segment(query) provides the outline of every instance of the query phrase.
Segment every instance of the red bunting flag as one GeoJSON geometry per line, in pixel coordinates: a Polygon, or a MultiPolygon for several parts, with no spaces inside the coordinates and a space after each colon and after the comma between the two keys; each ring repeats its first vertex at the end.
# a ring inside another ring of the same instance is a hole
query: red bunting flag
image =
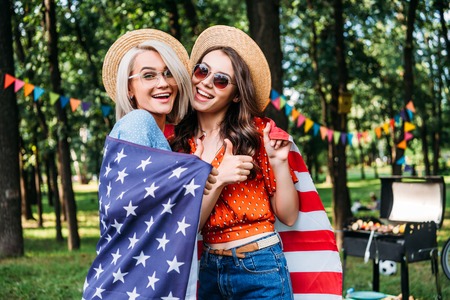
{"type": "Polygon", "coordinates": [[[16,78],[8,74],[5,74],[4,81],[4,89],[8,88],[11,84],[13,84],[16,79],[16,78]]]}

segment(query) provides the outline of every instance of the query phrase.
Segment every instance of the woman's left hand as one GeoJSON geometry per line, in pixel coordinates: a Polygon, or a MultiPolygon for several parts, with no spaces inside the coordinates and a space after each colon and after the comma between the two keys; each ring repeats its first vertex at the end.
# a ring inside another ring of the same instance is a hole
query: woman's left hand
{"type": "Polygon", "coordinates": [[[270,123],[267,123],[264,129],[263,134],[264,142],[264,146],[270,161],[273,162],[278,161],[282,162],[287,160],[291,146],[291,142],[287,140],[270,140],[269,135],[271,128],[270,123]]]}

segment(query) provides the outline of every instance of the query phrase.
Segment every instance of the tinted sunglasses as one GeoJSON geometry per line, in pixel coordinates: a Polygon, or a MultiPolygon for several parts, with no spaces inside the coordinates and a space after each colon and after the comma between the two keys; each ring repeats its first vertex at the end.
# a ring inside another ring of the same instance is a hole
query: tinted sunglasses
{"type": "MultiPolygon", "coordinates": [[[[232,82],[230,77],[227,75],[222,73],[216,72],[218,73],[213,73],[213,83],[215,87],[221,90],[226,88],[229,84],[236,85],[236,84],[232,82]]],[[[211,73],[209,67],[205,64],[198,64],[194,66],[193,73],[194,77],[199,80],[203,80],[207,78],[211,73]]]]}

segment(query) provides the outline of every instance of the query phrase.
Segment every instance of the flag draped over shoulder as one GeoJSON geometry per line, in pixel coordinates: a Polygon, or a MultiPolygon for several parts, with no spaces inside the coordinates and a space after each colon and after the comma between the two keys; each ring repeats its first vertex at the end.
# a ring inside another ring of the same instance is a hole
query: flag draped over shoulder
{"type": "Polygon", "coordinates": [[[194,284],[194,295],[196,282],[196,272],[190,272],[196,268],[196,242],[201,202],[205,183],[212,167],[195,156],[156,149],[138,145],[108,137],[105,142],[104,155],[99,178],[99,208],[101,236],[97,246],[97,256],[88,273],[83,290],[83,299],[185,299],[189,298],[188,280],[194,284]]]}
{"type": "MultiPolygon", "coordinates": [[[[309,300],[325,300],[342,299],[342,267],[335,239],[335,235],[320,198],[300,152],[297,146],[292,142],[289,157],[289,165],[294,171],[298,179],[296,186],[298,192],[300,204],[299,216],[297,221],[291,228],[277,221],[275,225],[282,239],[284,251],[290,271],[294,295],[294,299],[309,300]]],[[[293,141],[292,137],[288,138],[293,141]]]]}

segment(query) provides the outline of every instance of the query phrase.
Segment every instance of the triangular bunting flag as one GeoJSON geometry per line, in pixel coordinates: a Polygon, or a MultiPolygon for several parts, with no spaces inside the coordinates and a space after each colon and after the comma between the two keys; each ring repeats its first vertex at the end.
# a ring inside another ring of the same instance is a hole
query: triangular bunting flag
{"type": "Polygon", "coordinates": [[[368,131],[364,131],[362,134],[362,136],[364,140],[364,142],[367,142],[365,143],[369,142],[369,136],[370,136],[368,131]]]}
{"type": "Polygon", "coordinates": [[[415,129],[416,127],[415,125],[409,122],[405,122],[404,127],[404,131],[407,132],[408,132],[415,129]]]}
{"type": "Polygon", "coordinates": [[[401,141],[401,142],[397,144],[397,148],[404,149],[406,149],[407,145],[406,140],[405,140],[401,141]]]}
{"type": "Polygon", "coordinates": [[[279,94],[276,90],[272,89],[270,93],[270,98],[272,101],[278,98],[279,97],[281,96],[279,94]]]}
{"type": "Polygon", "coordinates": [[[400,115],[398,114],[397,113],[394,117],[395,123],[399,124],[400,122],[400,115]]]}
{"type": "Polygon", "coordinates": [[[300,127],[304,123],[306,119],[305,116],[304,116],[301,114],[299,114],[297,121],[297,127],[300,127]]]}
{"type": "Polygon", "coordinates": [[[111,106],[107,105],[102,105],[101,108],[103,117],[107,117],[109,114],[112,108],[111,106]]]}
{"type": "Polygon", "coordinates": [[[341,141],[342,144],[345,145],[346,145],[346,133],[344,132],[342,132],[340,137],[341,141]]]}
{"type": "Polygon", "coordinates": [[[14,85],[14,90],[16,93],[24,86],[25,82],[16,78],[14,85]]]}
{"type": "Polygon", "coordinates": [[[60,95],[56,93],[52,92],[49,92],[50,102],[50,104],[54,105],[58,100],[59,98],[60,100],[60,95]]]}
{"type": "Polygon", "coordinates": [[[280,105],[279,109],[282,109],[286,104],[286,99],[282,94],[280,97],[280,105]]]}
{"type": "Polygon", "coordinates": [[[403,165],[405,162],[405,157],[403,156],[397,160],[396,163],[398,165],[403,165]]]}
{"type": "Polygon", "coordinates": [[[272,105],[278,110],[280,110],[280,97],[276,98],[272,100],[272,105]]]}
{"type": "Polygon", "coordinates": [[[409,101],[407,105],[406,106],[407,109],[414,113],[416,112],[414,105],[412,101],[409,101]]]}
{"type": "Polygon", "coordinates": [[[347,135],[348,144],[351,146],[352,146],[353,138],[353,134],[349,133],[347,135]]]}
{"type": "Polygon", "coordinates": [[[322,140],[326,140],[325,139],[327,136],[327,132],[329,130],[325,127],[324,126],[320,126],[320,127],[321,136],[322,140]]]}
{"type": "Polygon", "coordinates": [[[320,125],[316,123],[314,123],[313,128],[314,137],[315,135],[316,137],[318,133],[320,128],[320,125]]]}
{"type": "Polygon", "coordinates": [[[81,103],[81,100],[76,99],[74,98],[70,98],[70,104],[72,112],[74,112],[78,107],[81,103]]]}
{"type": "Polygon", "coordinates": [[[333,140],[336,145],[339,141],[340,135],[341,134],[337,131],[334,131],[333,134],[333,140]]]}
{"type": "Polygon", "coordinates": [[[37,86],[35,86],[33,93],[33,97],[35,102],[39,100],[38,99],[42,96],[45,91],[45,90],[37,86]]]}
{"type": "Polygon", "coordinates": [[[11,84],[13,84],[16,79],[16,78],[6,73],[4,77],[4,89],[8,88],[11,84]]]}
{"type": "Polygon", "coordinates": [[[61,96],[60,99],[60,104],[63,109],[70,101],[70,98],[65,96],[61,96]]]}
{"type": "Polygon", "coordinates": [[[404,139],[407,141],[411,140],[413,138],[413,134],[412,134],[409,132],[405,132],[404,135],[404,139]]]}
{"type": "Polygon", "coordinates": [[[384,122],[383,127],[385,134],[389,134],[389,123],[385,123],[384,122]]]}
{"type": "Polygon", "coordinates": [[[91,102],[82,102],[82,104],[81,104],[83,112],[84,112],[88,111],[92,104],[91,102]]]}
{"type": "Polygon", "coordinates": [[[328,129],[327,134],[328,138],[328,142],[331,143],[333,137],[333,133],[334,131],[330,129],[328,129]]]}
{"type": "Polygon", "coordinates": [[[381,127],[377,127],[376,129],[375,127],[375,133],[378,139],[382,138],[381,137],[381,127]]]}
{"type": "Polygon", "coordinates": [[[412,111],[408,110],[406,110],[408,114],[408,115],[410,122],[413,118],[413,114],[412,111]]]}
{"type": "Polygon", "coordinates": [[[74,98],[70,98],[70,108],[72,108],[72,112],[74,112],[78,107],[79,105],[80,107],[81,102],[82,101],[74,98]]]}
{"type": "Polygon", "coordinates": [[[300,113],[299,114],[298,110],[294,107],[291,114],[292,121],[295,121],[298,117],[300,113]]]}
{"type": "Polygon", "coordinates": [[[25,83],[24,88],[24,96],[26,97],[32,93],[34,89],[34,85],[29,83],[25,83]]]}
{"type": "Polygon", "coordinates": [[[293,107],[286,103],[285,108],[285,112],[286,116],[290,116],[292,111],[293,107]]]}
{"type": "Polygon", "coordinates": [[[403,120],[403,121],[407,121],[406,116],[405,110],[403,110],[405,109],[401,110],[400,115],[403,120]]]}
{"type": "Polygon", "coordinates": [[[311,128],[314,124],[314,122],[310,119],[306,118],[305,123],[304,132],[307,133],[311,128]]]}
{"type": "Polygon", "coordinates": [[[394,129],[395,131],[395,119],[393,118],[391,119],[390,120],[390,125],[393,131],[394,129]]]}

